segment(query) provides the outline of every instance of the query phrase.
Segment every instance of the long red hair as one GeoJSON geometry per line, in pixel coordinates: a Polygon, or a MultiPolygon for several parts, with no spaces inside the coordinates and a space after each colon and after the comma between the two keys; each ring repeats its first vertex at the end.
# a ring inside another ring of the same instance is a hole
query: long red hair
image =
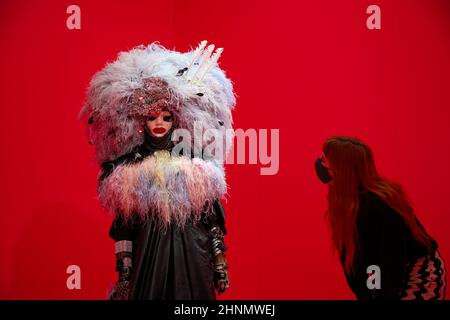
{"type": "Polygon", "coordinates": [[[356,222],[359,206],[359,189],[371,191],[377,195],[393,209],[400,214],[416,239],[431,250],[431,240],[416,218],[411,201],[400,185],[379,175],[376,168],[372,151],[369,146],[356,138],[335,136],[326,140],[323,146],[323,153],[327,157],[330,167],[334,174],[332,185],[329,185],[328,196],[328,208],[325,216],[331,230],[332,243],[340,255],[345,249],[344,268],[347,273],[352,271],[355,254],[357,250],[358,237],[356,227],[356,222]]]}

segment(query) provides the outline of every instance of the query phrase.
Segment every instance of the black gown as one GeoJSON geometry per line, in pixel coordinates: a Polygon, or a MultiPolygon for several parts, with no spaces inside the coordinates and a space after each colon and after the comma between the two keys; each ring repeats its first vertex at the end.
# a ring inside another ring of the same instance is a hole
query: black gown
{"type": "Polygon", "coordinates": [[[213,257],[211,240],[208,232],[214,224],[222,226],[222,230],[226,232],[224,225],[224,212],[219,200],[214,203],[214,214],[196,224],[188,222],[182,231],[177,225],[172,225],[164,232],[159,230],[155,222],[151,220],[129,226],[120,218],[115,218],[110,230],[110,237],[116,241],[123,240],[131,240],[133,244],[133,268],[131,280],[130,300],[208,300],[216,298],[213,283],[214,272],[211,264],[213,257]]]}
{"type": "MultiPolygon", "coordinates": [[[[225,220],[225,213],[219,199],[216,199],[213,204],[213,214],[204,217],[197,223],[187,222],[183,230],[175,224],[170,225],[165,232],[158,229],[157,222],[150,220],[142,222],[125,223],[120,215],[116,216],[112,223],[109,234],[114,241],[129,240],[133,242],[133,255],[129,299],[136,300],[208,300],[216,298],[213,281],[214,271],[212,266],[213,256],[211,239],[208,231],[215,225],[219,226],[226,235],[225,220]]],[[[116,160],[104,164],[102,173],[99,179],[99,183],[112,172],[117,165],[126,162],[132,162],[141,161],[156,150],[148,144],[144,144],[135,151],[116,160]]]]}

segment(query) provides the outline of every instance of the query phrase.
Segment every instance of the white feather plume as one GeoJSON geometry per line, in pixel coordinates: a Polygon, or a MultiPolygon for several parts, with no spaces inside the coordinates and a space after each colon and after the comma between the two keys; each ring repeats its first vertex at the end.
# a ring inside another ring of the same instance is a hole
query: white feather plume
{"type": "Polygon", "coordinates": [[[211,69],[211,68],[217,64],[217,62],[221,55],[223,51],[223,48],[217,48],[213,55],[212,56],[206,69],[203,74],[199,78],[200,81],[204,80],[203,79],[206,75],[211,69]]]}
{"type": "Polygon", "coordinates": [[[210,60],[211,55],[214,49],[214,44],[210,44],[203,53],[200,59],[200,62],[198,67],[196,71],[192,77],[191,80],[197,80],[196,77],[200,72],[203,68],[204,69],[210,60]]]}

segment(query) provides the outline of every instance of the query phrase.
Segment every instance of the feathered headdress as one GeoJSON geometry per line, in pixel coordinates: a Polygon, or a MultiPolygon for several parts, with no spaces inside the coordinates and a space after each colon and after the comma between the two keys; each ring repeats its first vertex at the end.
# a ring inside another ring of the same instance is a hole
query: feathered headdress
{"type": "Polygon", "coordinates": [[[144,141],[144,133],[141,129],[148,114],[167,108],[173,113],[178,128],[187,129],[194,137],[194,123],[199,122],[204,130],[216,129],[223,134],[224,141],[233,137],[231,112],[235,105],[235,97],[231,81],[226,76],[217,63],[223,49],[219,48],[214,51],[214,44],[207,45],[207,41],[202,41],[195,50],[184,53],[169,50],[154,42],[147,46],[141,45],[127,52],[120,52],[116,61],[109,63],[92,78],[87,93],[87,98],[79,116],[85,121],[90,144],[94,145],[97,160],[100,164],[117,158],[130,152],[144,141]]]}

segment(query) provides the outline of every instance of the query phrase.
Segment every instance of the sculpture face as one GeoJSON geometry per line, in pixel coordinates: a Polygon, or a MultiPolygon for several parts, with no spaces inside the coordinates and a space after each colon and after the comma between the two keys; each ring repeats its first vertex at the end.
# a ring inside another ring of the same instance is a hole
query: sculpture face
{"type": "Polygon", "coordinates": [[[158,137],[162,137],[172,128],[173,122],[173,117],[169,111],[164,110],[159,113],[150,114],[147,118],[146,123],[146,125],[150,132],[152,136],[158,137]]]}

